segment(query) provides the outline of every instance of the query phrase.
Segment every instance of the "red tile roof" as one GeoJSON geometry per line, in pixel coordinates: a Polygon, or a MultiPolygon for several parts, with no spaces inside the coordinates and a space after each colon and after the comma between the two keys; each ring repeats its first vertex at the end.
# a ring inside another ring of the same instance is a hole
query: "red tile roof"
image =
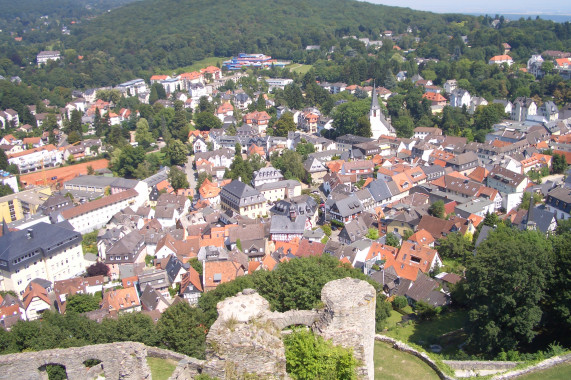
{"type": "Polygon", "coordinates": [[[131,198],[135,197],[139,194],[133,189],[128,189],[128,190],[100,198],[90,202],[79,205],[69,209],[64,210],[61,214],[64,218],[68,220],[73,218],[93,211],[118,202],[131,198]]]}

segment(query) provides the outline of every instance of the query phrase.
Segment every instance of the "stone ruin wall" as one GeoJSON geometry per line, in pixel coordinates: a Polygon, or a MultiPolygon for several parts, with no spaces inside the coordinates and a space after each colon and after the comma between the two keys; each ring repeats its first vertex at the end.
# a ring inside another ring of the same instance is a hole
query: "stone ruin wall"
{"type": "Polygon", "coordinates": [[[0,379],[40,380],[47,379],[47,373],[39,370],[43,366],[53,364],[65,366],[67,374],[69,380],[80,380],[95,379],[102,373],[106,379],[137,380],[151,379],[151,375],[146,361],[147,353],[146,347],[143,343],[127,342],[104,344],[64,349],[56,349],[27,353],[10,354],[0,356],[0,379]],[[88,369],[82,362],[92,359],[100,360],[101,363],[88,369]]]}
{"type": "Polygon", "coordinates": [[[237,295],[220,302],[217,307],[219,316],[207,335],[207,358],[204,368],[205,373],[222,378],[242,377],[247,374],[256,374],[262,378],[273,379],[287,379],[285,355],[285,350],[281,336],[281,330],[289,326],[304,325],[312,328],[313,332],[338,345],[353,349],[354,355],[362,364],[358,369],[358,376],[363,379],[374,380],[374,366],[373,362],[374,348],[376,293],[374,288],[365,281],[349,278],[328,282],[322,290],[321,297],[325,307],[321,311],[312,310],[304,311],[294,310],[283,313],[270,312],[269,302],[251,289],[247,289],[237,295]]]}
{"type": "Polygon", "coordinates": [[[249,375],[262,379],[289,379],[286,370],[285,348],[282,339],[282,330],[288,326],[303,325],[310,327],[315,333],[332,340],[334,344],[352,348],[355,356],[363,364],[358,369],[359,378],[370,380],[374,379],[373,353],[374,355],[376,293],[374,288],[367,282],[350,278],[346,278],[327,283],[322,290],[321,298],[325,306],[323,310],[294,310],[283,313],[271,312],[268,301],[249,288],[222,301],[217,305],[219,316],[207,335],[206,361],[202,361],[169,351],[133,342],[125,342],[0,356],[0,379],[13,379],[39,380],[47,377],[45,372],[40,372],[39,368],[48,364],[57,364],[65,366],[69,380],[83,380],[96,379],[100,373],[108,379],[135,380],[152,379],[146,360],[147,356],[176,360],[178,364],[169,380],[189,380],[202,373],[222,379],[239,379],[249,375]],[[89,369],[82,363],[89,359],[98,359],[101,363],[89,369]]]}

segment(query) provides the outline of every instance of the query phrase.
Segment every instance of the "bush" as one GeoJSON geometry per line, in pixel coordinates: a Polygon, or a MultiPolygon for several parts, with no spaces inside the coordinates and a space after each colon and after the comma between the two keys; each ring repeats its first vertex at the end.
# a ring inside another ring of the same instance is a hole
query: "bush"
{"type": "Polygon", "coordinates": [[[430,320],[434,318],[438,315],[440,310],[438,310],[434,307],[423,301],[418,301],[415,305],[415,310],[420,319],[425,320],[430,320]]]}
{"type": "Polygon", "coordinates": [[[106,276],[110,275],[109,274],[110,269],[109,268],[105,263],[101,262],[97,262],[87,268],[87,276],[90,277],[101,275],[106,276]]]}
{"type": "Polygon", "coordinates": [[[286,368],[291,377],[295,379],[357,379],[356,372],[357,361],[353,355],[352,350],[333,345],[330,341],[326,341],[320,336],[316,336],[306,330],[298,330],[284,337],[284,341],[286,357],[286,368]]]}
{"type": "Polygon", "coordinates": [[[396,296],[392,302],[392,305],[395,310],[399,310],[404,308],[408,305],[408,301],[406,297],[402,296],[396,296]]]}

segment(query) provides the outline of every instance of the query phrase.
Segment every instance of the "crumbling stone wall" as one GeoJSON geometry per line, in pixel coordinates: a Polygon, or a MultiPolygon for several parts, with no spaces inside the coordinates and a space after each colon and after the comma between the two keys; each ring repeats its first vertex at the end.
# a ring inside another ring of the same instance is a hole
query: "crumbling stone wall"
{"type": "Polygon", "coordinates": [[[0,356],[0,379],[11,379],[42,380],[45,376],[39,371],[42,366],[53,364],[64,366],[69,380],[83,380],[96,379],[101,372],[106,379],[137,380],[150,379],[151,375],[146,360],[147,352],[144,344],[131,342],[118,343],[104,344],[65,349],[57,349],[28,353],[12,354],[0,356]],[[82,362],[90,359],[96,359],[102,362],[89,370],[82,362]]]}
{"type": "Polygon", "coordinates": [[[211,376],[223,379],[238,379],[250,374],[256,374],[259,378],[278,379],[287,379],[286,369],[285,350],[280,331],[269,317],[269,302],[251,289],[246,290],[217,304],[219,317],[209,330],[206,341],[206,362],[204,366],[204,372],[211,376]]]}
{"type": "Polygon", "coordinates": [[[364,364],[358,370],[359,378],[374,379],[373,359],[375,330],[375,308],[376,296],[374,288],[365,281],[347,278],[327,283],[322,291],[323,310],[294,310],[283,313],[271,312],[269,302],[250,288],[218,303],[218,318],[209,331],[207,338],[206,361],[199,360],[166,350],[146,346],[140,343],[125,342],[0,356],[0,379],[20,379],[39,380],[44,378],[38,368],[48,364],[57,364],[65,366],[70,380],[86,380],[95,379],[102,373],[107,379],[134,380],[152,379],[146,360],[147,356],[178,360],[178,365],[171,376],[170,380],[190,380],[202,373],[222,379],[240,379],[249,376],[259,379],[287,379],[285,352],[281,330],[291,325],[303,325],[311,327],[315,333],[332,340],[334,344],[352,348],[356,358],[364,364]],[[89,369],[82,363],[89,359],[101,360],[100,364],[89,369]]]}
{"type": "Polygon", "coordinates": [[[281,330],[292,325],[304,325],[312,327],[313,331],[327,339],[331,339],[334,344],[352,348],[356,358],[364,364],[358,368],[358,373],[362,379],[374,379],[373,355],[374,351],[376,293],[374,288],[365,281],[348,278],[327,283],[322,291],[322,300],[326,307],[320,311],[313,310],[305,311],[294,310],[283,313],[269,312],[269,303],[253,290],[247,289],[235,296],[222,301],[217,305],[219,316],[207,335],[207,348],[204,372],[212,376],[228,379],[240,378],[247,374],[256,374],[259,378],[280,379],[287,379],[284,345],[281,338],[281,330]]]}
{"type": "Polygon", "coordinates": [[[374,380],[374,348],[375,326],[376,292],[373,286],[364,281],[350,278],[346,278],[329,282],[323,287],[321,296],[326,308],[322,313],[313,330],[327,340],[331,339],[334,344],[353,349],[355,358],[362,362],[362,366],[358,368],[358,374],[365,379],[374,380]]]}
{"type": "Polygon", "coordinates": [[[492,375],[514,369],[521,362],[505,361],[466,361],[444,360],[443,363],[449,366],[454,372],[456,377],[462,378],[467,377],[485,376],[492,375]]]}

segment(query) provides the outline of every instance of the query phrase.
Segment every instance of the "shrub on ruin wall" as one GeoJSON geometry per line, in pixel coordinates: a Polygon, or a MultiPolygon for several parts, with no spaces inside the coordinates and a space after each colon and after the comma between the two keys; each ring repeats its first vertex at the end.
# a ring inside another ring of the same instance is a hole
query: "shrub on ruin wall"
{"type": "Polygon", "coordinates": [[[358,363],[353,355],[352,350],[338,346],[334,346],[330,341],[325,341],[321,336],[317,336],[307,330],[300,329],[284,337],[284,341],[287,362],[286,367],[288,374],[294,379],[357,379],[356,370],[358,363]]]}

